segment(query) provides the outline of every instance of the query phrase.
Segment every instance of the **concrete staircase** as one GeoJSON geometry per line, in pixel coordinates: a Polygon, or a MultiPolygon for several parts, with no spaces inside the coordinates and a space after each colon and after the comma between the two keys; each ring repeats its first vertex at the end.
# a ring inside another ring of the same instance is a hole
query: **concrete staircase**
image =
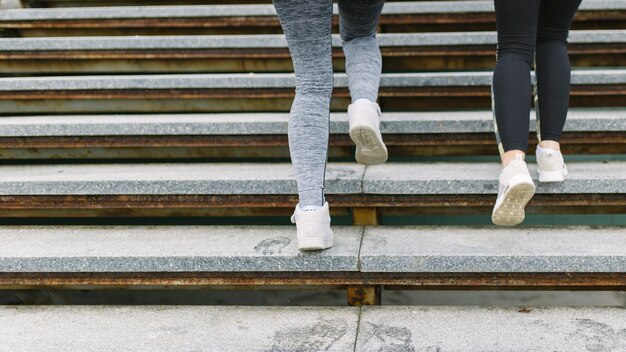
{"type": "MultiPolygon", "coordinates": [[[[270,4],[225,4],[229,1],[114,1],[24,0],[26,8],[0,10],[0,159],[0,240],[0,289],[60,290],[155,289],[345,289],[349,307],[32,306],[0,307],[0,351],[208,350],[239,351],[459,351],[626,350],[626,320],[623,308],[582,307],[568,308],[432,307],[376,307],[384,290],[626,290],[626,228],[622,223],[602,226],[523,226],[507,230],[490,226],[398,226],[389,223],[392,217],[489,215],[497,192],[498,162],[484,156],[498,153],[492,132],[489,85],[496,47],[492,1],[432,1],[388,2],[382,16],[380,41],[385,62],[380,101],[383,111],[382,131],[393,159],[388,164],[367,167],[354,163],[345,110],[349,101],[339,42],[336,38],[336,87],[333,100],[327,190],[334,217],[346,219],[353,226],[336,226],[336,247],[320,253],[301,253],[296,249],[295,228],[284,226],[298,198],[288,155],[286,129],[293,92],[292,62],[270,4]],[[248,225],[190,226],[196,219],[242,219],[248,225]],[[177,226],[153,226],[174,221],[177,226]]],[[[626,1],[585,0],[573,27],[571,45],[573,67],[571,111],[563,141],[571,176],[563,184],[539,185],[527,214],[626,214],[626,1]]]]}

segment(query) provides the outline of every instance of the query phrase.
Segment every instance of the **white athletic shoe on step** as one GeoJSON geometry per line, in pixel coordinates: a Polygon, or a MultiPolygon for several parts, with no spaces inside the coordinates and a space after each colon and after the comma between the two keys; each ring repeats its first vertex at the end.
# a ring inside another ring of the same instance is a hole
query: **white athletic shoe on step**
{"type": "Polygon", "coordinates": [[[526,163],[522,159],[517,159],[508,164],[502,171],[499,177],[499,192],[492,214],[492,221],[495,225],[504,226],[513,226],[521,223],[525,217],[525,213],[524,208],[535,192],[535,185],[529,173],[526,163]]]}
{"type": "Polygon", "coordinates": [[[329,210],[329,205],[326,201],[323,206],[317,210],[303,211],[299,205],[296,205],[294,213],[291,218],[292,223],[296,224],[297,232],[298,248],[301,250],[319,250],[329,248],[333,246],[333,232],[330,226],[331,220],[329,210]]]}
{"type": "Polygon", "coordinates": [[[367,99],[359,99],[348,106],[349,135],[356,145],[356,159],[358,163],[369,165],[382,164],[387,160],[388,156],[387,149],[383,141],[379,126],[381,112],[378,104],[367,99]]]}
{"type": "Polygon", "coordinates": [[[562,153],[560,151],[549,148],[544,148],[538,146],[536,150],[536,156],[539,178],[538,176],[540,182],[563,182],[568,173],[562,153]]]}

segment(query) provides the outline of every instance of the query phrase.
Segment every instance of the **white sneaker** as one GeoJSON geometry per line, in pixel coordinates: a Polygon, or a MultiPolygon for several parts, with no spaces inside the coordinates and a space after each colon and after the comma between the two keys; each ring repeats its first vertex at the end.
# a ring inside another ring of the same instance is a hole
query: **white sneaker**
{"type": "Polygon", "coordinates": [[[385,162],[389,156],[379,128],[381,111],[378,104],[367,99],[359,99],[348,106],[349,134],[356,145],[356,161],[362,164],[369,165],[381,164],[385,162]]]}
{"type": "Polygon", "coordinates": [[[540,182],[563,182],[568,173],[566,165],[565,165],[563,156],[560,151],[549,148],[544,148],[537,145],[536,153],[536,157],[538,169],[539,179],[540,182]]]}
{"type": "Polygon", "coordinates": [[[516,159],[503,169],[499,177],[499,192],[492,214],[492,221],[495,225],[506,226],[513,226],[519,224],[524,220],[525,216],[524,208],[535,192],[535,185],[529,173],[526,163],[521,159],[516,159]]]}
{"type": "Polygon", "coordinates": [[[323,206],[317,210],[303,211],[299,205],[296,205],[294,213],[291,218],[292,223],[296,224],[297,232],[298,248],[301,250],[319,250],[329,248],[333,246],[333,232],[330,226],[331,220],[329,210],[329,206],[326,201],[323,206]]]}

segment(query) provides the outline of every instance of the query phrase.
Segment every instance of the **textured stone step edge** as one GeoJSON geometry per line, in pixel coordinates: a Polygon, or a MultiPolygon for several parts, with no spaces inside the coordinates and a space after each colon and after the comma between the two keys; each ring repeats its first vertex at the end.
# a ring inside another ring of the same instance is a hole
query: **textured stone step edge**
{"type": "MultiPolygon", "coordinates": [[[[227,163],[194,163],[192,164],[110,164],[5,166],[0,167],[0,194],[24,195],[95,194],[118,194],[154,195],[177,194],[207,194],[220,195],[237,194],[241,195],[282,194],[296,194],[295,178],[292,165],[288,164],[246,163],[239,164],[227,163]]],[[[366,166],[354,163],[333,163],[327,168],[325,189],[328,194],[356,194],[362,191],[361,181],[366,166]]]]}
{"type": "Polygon", "coordinates": [[[626,228],[615,228],[593,229],[589,227],[571,227],[560,228],[551,227],[506,229],[496,228],[441,227],[395,228],[386,227],[366,228],[359,257],[361,272],[476,272],[568,272],[626,272],[626,228]]]}
{"type": "MultiPolygon", "coordinates": [[[[0,78],[0,91],[84,90],[96,90],[119,89],[133,90],[150,89],[234,89],[293,88],[294,75],[287,73],[267,74],[171,74],[137,75],[68,76],[34,77],[0,78]]],[[[390,73],[382,75],[380,86],[384,88],[389,87],[407,88],[414,87],[434,87],[457,86],[473,87],[490,85],[492,78],[492,71],[482,72],[412,73],[390,73]]],[[[626,69],[573,70],[571,82],[575,85],[599,85],[626,84],[626,69]]],[[[335,87],[347,87],[347,78],[345,74],[335,74],[335,87]]]]}
{"type": "Polygon", "coordinates": [[[509,228],[481,227],[334,227],[336,245],[329,250],[318,252],[300,252],[297,248],[294,227],[240,226],[135,226],[95,227],[66,226],[62,227],[1,227],[0,234],[3,244],[0,250],[0,272],[9,273],[30,272],[34,273],[129,272],[327,272],[430,273],[611,273],[626,272],[626,231],[619,227],[589,227],[585,226],[509,228]]]}
{"type": "Polygon", "coordinates": [[[626,310],[622,308],[596,308],[574,307],[534,308],[522,309],[514,307],[364,307],[360,316],[357,343],[355,351],[496,351],[615,351],[626,350],[626,310]]]}
{"type": "MultiPolygon", "coordinates": [[[[481,194],[497,194],[498,186],[497,178],[501,169],[499,163],[453,163],[438,162],[434,163],[392,163],[381,165],[368,166],[363,177],[363,192],[367,194],[481,194]]],[[[613,194],[626,192],[626,162],[613,161],[599,162],[568,162],[565,156],[569,172],[566,182],[554,183],[537,183],[536,164],[529,162],[528,164],[531,175],[535,180],[537,194],[557,194],[561,193],[578,194],[604,193],[613,194]]]]}
{"type": "MultiPolygon", "coordinates": [[[[230,113],[228,114],[176,114],[78,115],[8,116],[0,119],[0,137],[73,136],[103,136],[188,135],[283,135],[287,133],[289,113],[230,113]]],[[[383,112],[381,123],[381,133],[386,134],[461,133],[493,133],[493,117],[491,111],[448,111],[446,112],[383,112]]],[[[565,132],[611,132],[626,131],[626,109],[571,109],[565,127],[565,132]]],[[[331,116],[330,132],[334,134],[345,134],[348,130],[347,114],[334,112],[331,116]]],[[[530,131],[535,131],[535,118],[533,113],[530,118],[531,122],[530,131]]]]}
{"type": "MultiPolygon", "coordinates": [[[[214,195],[281,195],[296,194],[296,186],[291,163],[247,163],[243,164],[223,163],[196,163],[190,164],[105,164],[6,166],[0,167],[0,195],[189,195],[193,194],[214,195]]],[[[439,162],[433,163],[414,162],[410,163],[391,163],[366,167],[355,163],[329,163],[326,174],[326,194],[350,194],[433,195],[488,194],[493,195],[497,193],[500,168],[498,163],[439,162]]],[[[620,161],[593,162],[568,162],[569,175],[566,182],[537,184],[537,194],[624,194],[626,190],[626,162],[620,161]]],[[[536,177],[536,165],[530,163],[531,176],[536,177]]]]}
{"type": "Polygon", "coordinates": [[[334,352],[355,351],[529,351],[553,350],[558,351],[626,351],[624,308],[614,307],[534,307],[521,309],[517,307],[434,307],[412,306],[354,307],[259,307],[195,306],[0,306],[0,339],[3,343],[2,351],[28,350],[33,352],[82,351],[196,351],[200,350],[239,351],[306,351],[321,350],[334,352]]]}
{"type": "MultiPolygon", "coordinates": [[[[287,48],[287,44],[283,35],[203,35],[194,36],[183,35],[179,36],[112,36],[84,37],[19,38],[0,38],[0,51],[28,51],[97,50],[134,50],[217,49],[248,49],[287,48]]],[[[495,32],[447,32],[445,33],[426,33],[378,34],[378,41],[381,48],[392,47],[410,47],[460,45],[472,46],[477,45],[497,45],[497,36],[495,32]]],[[[609,44],[626,43],[626,30],[588,30],[586,31],[572,31],[568,40],[570,44],[609,44]]],[[[337,35],[333,35],[333,46],[341,47],[341,38],[337,35]]]]}
{"type": "Polygon", "coordinates": [[[335,246],[326,251],[302,252],[298,250],[294,227],[258,227],[191,226],[173,227],[156,226],[149,227],[1,227],[0,232],[4,244],[0,250],[0,272],[269,272],[357,271],[359,246],[361,242],[362,228],[352,227],[336,228],[335,246]]]}
{"type": "MultiPolygon", "coordinates": [[[[0,11],[0,21],[19,21],[90,19],[112,19],[171,18],[182,17],[186,18],[201,17],[266,16],[276,16],[275,10],[272,5],[181,5],[177,6],[127,6],[65,8],[39,9],[17,9],[0,11]]],[[[430,14],[461,13],[477,13],[494,12],[493,1],[415,1],[413,2],[387,2],[383,10],[383,15],[430,14]]],[[[626,10],[626,1],[620,0],[600,0],[592,1],[586,0],[581,4],[580,11],[626,10]]],[[[338,13],[336,4],[333,13],[338,13]]]]}

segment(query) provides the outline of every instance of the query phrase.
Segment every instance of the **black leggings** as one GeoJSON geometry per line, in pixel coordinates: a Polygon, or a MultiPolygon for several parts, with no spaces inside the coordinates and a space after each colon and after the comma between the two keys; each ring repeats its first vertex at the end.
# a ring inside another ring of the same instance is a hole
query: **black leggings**
{"type": "Polygon", "coordinates": [[[512,150],[527,151],[532,86],[530,76],[531,67],[535,59],[537,85],[535,108],[537,112],[538,136],[541,140],[559,141],[566,117],[569,103],[571,69],[567,52],[567,38],[571,23],[582,0],[494,0],[495,5],[498,37],[497,63],[494,73],[492,89],[494,115],[496,136],[501,153],[512,150]]]}

